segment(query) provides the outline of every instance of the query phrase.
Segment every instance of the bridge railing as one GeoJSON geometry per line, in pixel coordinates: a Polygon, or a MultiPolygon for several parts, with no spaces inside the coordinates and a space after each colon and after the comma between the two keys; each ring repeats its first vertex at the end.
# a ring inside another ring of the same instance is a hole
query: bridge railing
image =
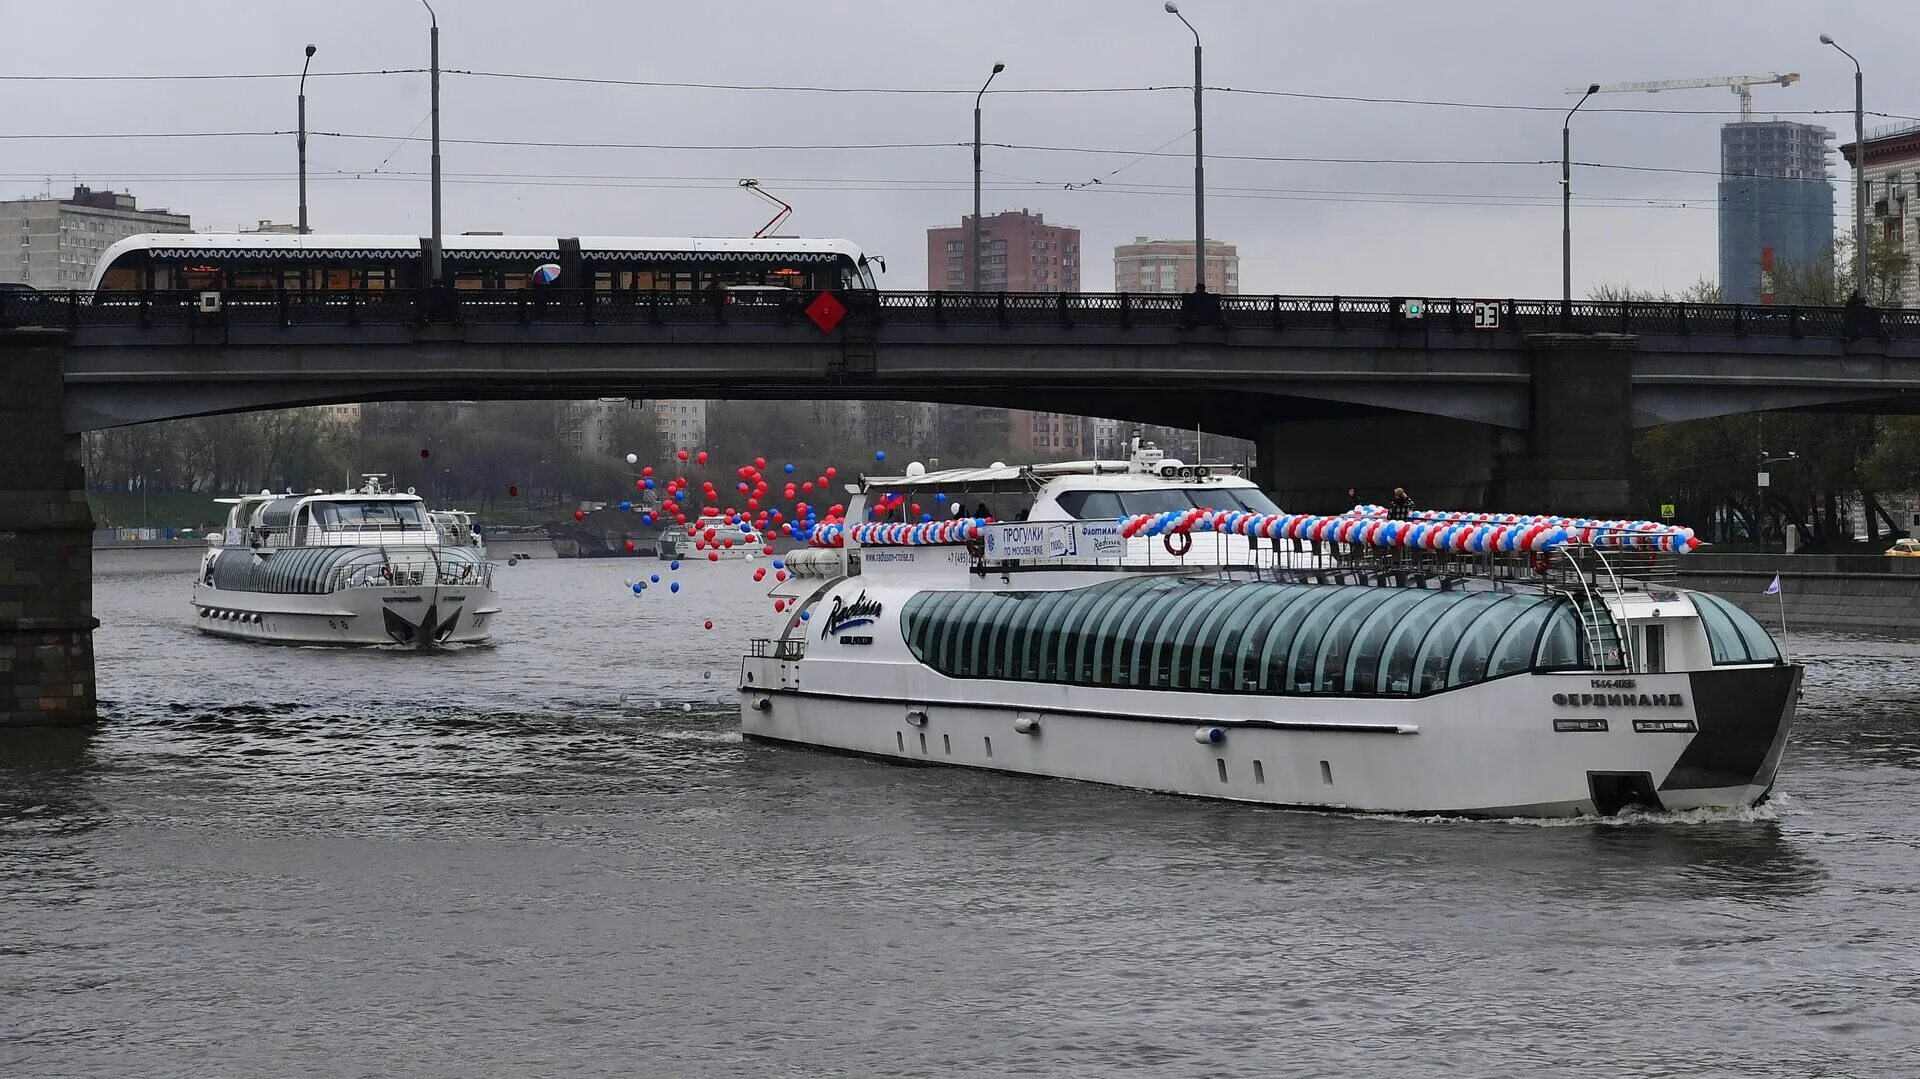
{"type": "MultiPolygon", "coordinates": [[[[1425,299],[1415,307],[1404,298],[1261,295],[1194,296],[1157,294],[907,292],[835,291],[851,325],[1116,327],[1173,329],[1360,330],[1407,332],[1468,332],[1492,313],[1499,333],[1596,333],[1841,338],[1920,338],[1920,310],[1657,302],[1425,299]]],[[[0,326],[47,326],[79,329],[92,326],[385,325],[420,323],[621,325],[730,324],[811,327],[806,310],[821,294],[808,291],[760,291],[735,293],[521,288],[517,289],[237,290],[219,291],[0,291],[0,326]]]]}

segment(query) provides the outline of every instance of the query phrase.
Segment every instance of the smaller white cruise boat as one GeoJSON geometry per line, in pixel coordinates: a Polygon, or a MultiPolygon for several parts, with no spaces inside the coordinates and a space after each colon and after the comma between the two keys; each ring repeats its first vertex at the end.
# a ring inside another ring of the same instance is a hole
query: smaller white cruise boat
{"type": "Polygon", "coordinates": [[[1671,559],[1698,545],[1689,531],[1656,523],[1420,510],[1399,521],[1368,505],[1333,515],[1289,514],[1232,471],[1182,465],[1143,447],[1131,461],[927,472],[865,481],[843,521],[822,522],[783,564],[793,575],[774,590],[780,623],[742,659],[739,717],[747,738],[841,751],[912,764],[940,764],[1091,781],[1193,796],[1307,808],[1506,817],[1610,814],[1631,806],[1668,810],[1747,807],[1768,797],[1785,749],[1801,676],[1757,621],[1723,598],[1674,586],[1671,559]],[[949,520],[903,519],[900,503],[965,508],[949,520]]]}
{"type": "Polygon", "coordinates": [[[382,475],[367,475],[361,489],[337,493],[262,494],[218,500],[230,506],[225,529],[211,536],[191,595],[198,629],[215,636],[290,644],[399,645],[422,648],[482,642],[491,636],[500,609],[482,539],[464,511],[428,511],[416,493],[385,490],[382,475]]]}

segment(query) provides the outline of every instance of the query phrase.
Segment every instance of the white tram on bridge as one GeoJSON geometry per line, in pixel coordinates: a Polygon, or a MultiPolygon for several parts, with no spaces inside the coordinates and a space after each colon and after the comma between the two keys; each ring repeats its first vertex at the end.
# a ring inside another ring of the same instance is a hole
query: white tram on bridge
{"type": "MultiPolygon", "coordinates": [[[[874,290],[874,266],[885,267],[847,240],[790,238],[590,237],[463,235],[443,238],[444,272],[456,290],[518,289],[529,285],[534,268],[551,262],[562,269],[555,288],[629,292],[707,292],[739,289],[874,290]]],[[[94,292],[313,291],[375,291],[423,286],[431,241],[410,235],[142,234],[118,241],[103,254],[88,288],[94,292]]]]}

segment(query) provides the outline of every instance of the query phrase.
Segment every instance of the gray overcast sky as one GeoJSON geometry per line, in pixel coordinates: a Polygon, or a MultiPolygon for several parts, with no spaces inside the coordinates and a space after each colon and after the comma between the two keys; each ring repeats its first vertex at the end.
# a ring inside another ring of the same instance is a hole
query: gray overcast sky
{"type": "MultiPolygon", "coordinates": [[[[733,83],[967,89],[964,95],[840,95],[580,85],[444,75],[443,138],[721,145],[928,142],[928,149],[690,150],[445,145],[446,229],[575,234],[748,235],[768,212],[734,182],[751,175],[798,208],[783,233],[845,237],[888,257],[892,288],[923,288],[926,226],[955,223],[970,206],[971,95],[996,59],[1009,64],[994,88],[1179,86],[1191,82],[1191,37],[1157,0],[731,0],[721,3],[440,0],[443,68],[580,77],[733,83]]],[[[1240,245],[1243,292],[1552,296],[1559,290],[1558,128],[1573,84],[1799,71],[1801,84],[1755,89],[1756,115],[1817,121],[1851,138],[1851,65],[1816,39],[1829,31],[1866,65],[1869,110],[1920,115],[1920,76],[1896,47],[1912,5],[1864,0],[1615,0],[1611,3],[1183,0],[1183,11],[1204,36],[1209,86],[1553,106],[1543,113],[1208,95],[1208,233],[1240,245]],[[1225,156],[1509,160],[1552,164],[1462,165],[1232,161],[1225,156]]],[[[318,44],[315,73],[426,66],[427,12],[410,0],[190,0],[34,5],[7,4],[8,75],[298,71],[302,45],[318,44]]],[[[1083,230],[1088,291],[1111,286],[1110,248],[1139,234],[1191,234],[1191,94],[990,94],[988,142],[1137,151],[1165,146],[1166,158],[988,148],[987,210],[1026,207],[1083,230]],[[1127,166],[1099,188],[1064,188],[1127,166]]],[[[1700,173],[1577,169],[1575,221],[1575,291],[1606,281],[1673,289],[1715,271],[1716,130],[1737,104],[1728,90],[1597,96],[1574,121],[1575,159],[1700,173]],[[1700,110],[1714,115],[1608,113],[1618,108],[1700,110]]],[[[143,204],[189,212],[200,229],[295,219],[294,140],[286,137],[1,142],[0,198],[62,191],[74,181],[134,190],[143,204]]],[[[310,137],[310,214],[316,232],[426,232],[428,145],[392,140],[428,131],[425,74],[308,80],[309,130],[388,138],[310,137]]],[[[88,132],[277,131],[295,126],[295,88],[291,80],[103,83],[0,81],[0,135],[88,132]]]]}

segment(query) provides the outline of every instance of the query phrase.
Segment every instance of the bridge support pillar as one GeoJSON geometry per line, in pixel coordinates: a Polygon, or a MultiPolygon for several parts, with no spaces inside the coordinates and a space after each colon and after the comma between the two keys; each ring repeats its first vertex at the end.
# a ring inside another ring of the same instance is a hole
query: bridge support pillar
{"type": "Polygon", "coordinates": [[[1328,513],[1351,508],[1345,492],[1353,487],[1362,502],[1385,505],[1395,487],[1404,487],[1421,507],[1480,510],[1485,507],[1498,460],[1523,448],[1523,435],[1482,424],[1434,416],[1395,413],[1346,418],[1280,422],[1263,427],[1258,442],[1258,481],[1286,511],[1328,513]]]}
{"type": "Polygon", "coordinates": [[[1632,364],[1637,342],[1633,336],[1616,334],[1539,334],[1526,338],[1531,368],[1532,414],[1524,453],[1503,459],[1494,486],[1494,500],[1508,511],[1598,517],[1632,517],[1629,481],[1632,464],[1632,364]]]}
{"type": "Polygon", "coordinates": [[[61,354],[66,334],[43,329],[0,330],[0,726],[60,726],[92,723],[97,716],[91,632],[97,624],[91,609],[92,520],[86,499],[79,437],[65,433],[61,354]]]}

